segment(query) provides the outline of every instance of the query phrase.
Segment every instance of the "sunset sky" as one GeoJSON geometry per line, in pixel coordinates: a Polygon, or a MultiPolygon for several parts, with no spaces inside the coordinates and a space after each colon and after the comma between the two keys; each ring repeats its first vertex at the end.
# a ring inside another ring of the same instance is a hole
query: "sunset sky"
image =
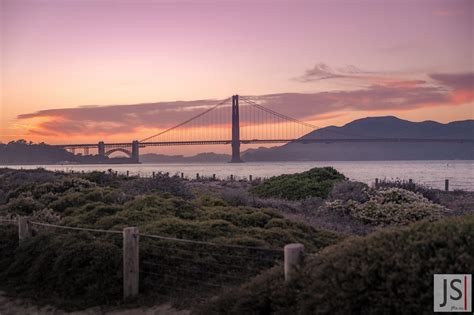
{"type": "Polygon", "coordinates": [[[442,122],[473,119],[474,73],[473,0],[445,0],[366,1],[346,0],[318,1],[222,1],[67,0],[1,0],[1,68],[0,143],[20,138],[51,143],[113,141],[141,139],[179,122],[234,94],[248,95],[261,104],[283,113],[319,126],[340,125],[361,117],[391,115],[415,121],[434,120],[442,122]]]}

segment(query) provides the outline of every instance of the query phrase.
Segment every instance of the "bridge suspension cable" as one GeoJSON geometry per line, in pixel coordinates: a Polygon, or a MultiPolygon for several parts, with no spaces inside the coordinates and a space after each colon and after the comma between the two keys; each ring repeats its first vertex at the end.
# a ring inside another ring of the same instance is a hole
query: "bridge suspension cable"
{"type": "Polygon", "coordinates": [[[241,99],[248,104],[254,107],[276,116],[283,119],[311,128],[315,129],[319,129],[320,127],[297,119],[283,114],[270,109],[259,104],[247,98],[242,96],[241,99]]]}
{"type": "Polygon", "coordinates": [[[141,140],[138,142],[144,142],[156,137],[160,136],[185,125],[207,114],[222,105],[229,101],[231,98],[229,97],[218,103],[212,107],[188,119],[181,123],[148,137],[141,140]]]}
{"type": "MultiPolygon", "coordinates": [[[[283,114],[270,109],[251,100],[247,97],[241,97],[242,100],[248,104],[254,106],[254,107],[271,114],[276,116],[298,124],[306,127],[313,128],[313,131],[321,127],[299,120],[294,118],[283,114]]],[[[373,137],[356,134],[353,133],[341,132],[335,130],[331,130],[325,129],[323,133],[328,133],[337,135],[351,138],[368,139],[373,138],[373,137]]],[[[391,138],[386,138],[389,139],[391,138]]]]}
{"type": "MultiPolygon", "coordinates": [[[[320,129],[320,127],[291,117],[285,115],[272,110],[261,105],[247,98],[242,97],[244,101],[262,110],[272,113],[272,114],[294,122],[315,129],[320,129]]],[[[325,133],[331,133],[347,137],[351,137],[365,139],[374,138],[372,137],[357,134],[344,132],[345,133],[334,130],[324,130],[325,133]]],[[[386,138],[389,139],[391,138],[386,138]]]]}
{"type": "MultiPolygon", "coordinates": [[[[241,103],[240,106],[240,139],[245,141],[262,140],[288,140],[297,139],[319,128],[319,127],[278,112],[257,103],[245,96],[240,96],[241,103]]],[[[230,106],[225,105],[231,98],[227,98],[213,106],[176,125],[154,134],[141,140],[140,143],[149,142],[149,140],[159,137],[159,140],[151,140],[166,143],[198,141],[213,141],[224,142],[229,141],[231,137],[232,113],[230,106]]]]}

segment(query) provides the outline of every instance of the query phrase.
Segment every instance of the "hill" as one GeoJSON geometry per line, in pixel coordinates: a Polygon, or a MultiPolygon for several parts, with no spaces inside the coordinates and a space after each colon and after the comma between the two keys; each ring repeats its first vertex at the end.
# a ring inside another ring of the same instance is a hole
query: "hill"
{"type": "MultiPolygon", "coordinates": [[[[305,144],[292,142],[279,147],[251,149],[242,154],[245,161],[291,161],[326,160],[445,160],[460,159],[467,160],[474,159],[473,143],[412,142],[386,143],[378,142],[368,143],[315,143],[305,144]]],[[[445,124],[433,121],[415,122],[404,120],[391,116],[369,117],[353,121],[341,127],[331,126],[316,130],[302,137],[302,139],[329,139],[342,138],[353,139],[376,138],[414,138],[429,139],[436,138],[449,139],[462,138],[474,139],[474,120],[457,121],[445,124]]]]}

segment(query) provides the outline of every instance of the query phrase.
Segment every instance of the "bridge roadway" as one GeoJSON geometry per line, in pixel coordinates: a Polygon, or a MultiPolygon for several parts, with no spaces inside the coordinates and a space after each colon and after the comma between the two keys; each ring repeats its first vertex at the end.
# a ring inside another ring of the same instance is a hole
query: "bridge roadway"
{"type": "MultiPolygon", "coordinates": [[[[284,143],[289,143],[289,142],[306,144],[313,143],[349,143],[354,142],[358,143],[377,142],[386,142],[390,143],[405,142],[414,142],[447,143],[474,143],[474,139],[463,138],[447,139],[440,138],[434,139],[410,138],[355,138],[351,139],[345,138],[331,138],[309,139],[251,139],[247,140],[243,139],[239,140],[241,144],[261,144],[284,143]]],[[[140,142],[139,145],[140,148],[155,146],[169,146],[192,145],[227,145],[232,143],[231,139],[227,140],[178,141],[156,142],[140,142]]],[[[59,144],[54,146],[66,149],[74,149],[95,148],[99,147],[97,143],[93,144],[59,144]]],[[[108,149],[121,148],[127,148],[132,147],[132,142],[124,142],[122,143],[105,143],[105,145],[108,149]]]]}

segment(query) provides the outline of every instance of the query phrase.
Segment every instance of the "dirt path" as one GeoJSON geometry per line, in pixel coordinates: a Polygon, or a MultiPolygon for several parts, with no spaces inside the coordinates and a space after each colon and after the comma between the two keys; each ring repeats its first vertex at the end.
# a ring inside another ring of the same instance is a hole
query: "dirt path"
{"type": "Polygon", "coordinates": [[[92,308],[81,311],[73,312],[66,312],[58,309],[52,306],[48,306],[38,307],[29,301],[21,299],[15,299],[5,296],[4,292],[0,292],[0,315],[61,315],[65,314],[74,315],[100,315],[104,314],[111,315],[189,315],[190,311],[183,310],[179,311],[173,308],[169,305],[161,305],[152,307],[115,310],[105,310],[99,307],[92,308]]]}

